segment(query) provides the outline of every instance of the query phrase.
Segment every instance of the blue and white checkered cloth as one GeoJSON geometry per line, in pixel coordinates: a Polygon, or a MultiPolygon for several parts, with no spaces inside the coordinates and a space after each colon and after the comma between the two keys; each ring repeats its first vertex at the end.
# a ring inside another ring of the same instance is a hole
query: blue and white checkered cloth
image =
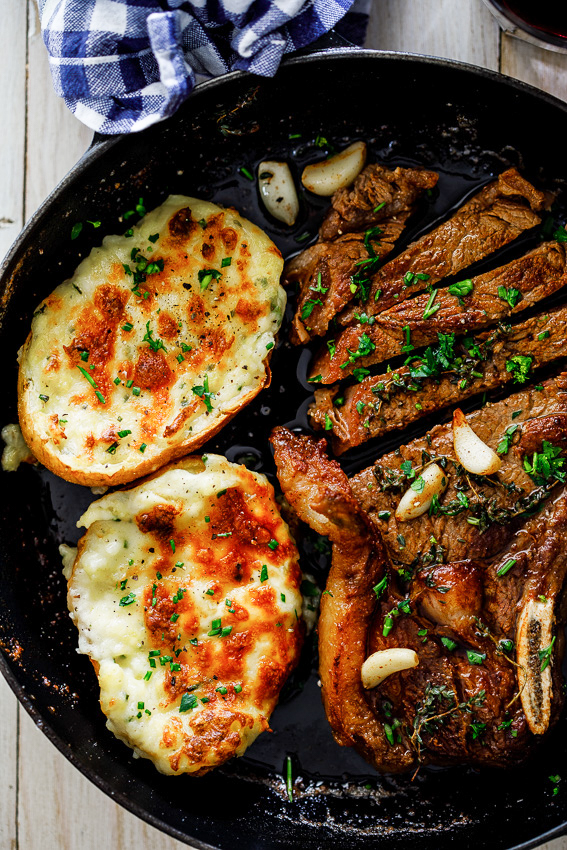
{"type": "Polygon", "coordinates": [[[350,31],[343,25],[343,31],[352,41],[362,43],[370,0],[39,0],[43,38],[48,51],[54,88],[78,119],[99,133],[112,134],[138,131],[173,114],[195,86],[195,75],[217,76],[232,70],[245,70],[264,76],[274,76],[283,55],[311,43],[335,26],[349,10],[350,31]]]}

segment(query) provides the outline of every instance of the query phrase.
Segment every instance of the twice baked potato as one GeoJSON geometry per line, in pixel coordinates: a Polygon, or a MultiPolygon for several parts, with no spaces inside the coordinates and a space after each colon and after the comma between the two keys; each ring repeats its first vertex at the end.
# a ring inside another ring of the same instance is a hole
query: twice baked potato
{"type": "Polygon", "coordinates": [[[19,417],[23,436],[33,455],[53,472],[70,481],[87,485],[114,485],[132,481],[197,448],[217,432],[270,381],[269,358],[283,315],[286,297],[279,280],[283,265],[280,252],[263,231],[234,211],[185,196],[170,196],[164,204],[151,212],[123,236],[109,236],[82,261],[72,278],[59,285],[37,308],[19,363],[19,417]]]}

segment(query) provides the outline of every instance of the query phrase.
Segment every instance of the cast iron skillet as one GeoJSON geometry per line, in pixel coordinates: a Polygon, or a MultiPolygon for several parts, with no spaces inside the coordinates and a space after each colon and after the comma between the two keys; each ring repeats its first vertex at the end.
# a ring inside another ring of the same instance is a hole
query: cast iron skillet
{"type": "MultiPolygon", "coordinates": [[[[528,847],[564,832],[567,774],[555,797],[548,776],[566,771],[565,717],[524,767],[504,772],[459,768],[422,771],[415,780],[377,776],[353,751],[335,745],[321,707],[312,640],[273,717],[273,734],[263,734],[243,758],[200,779],[161,777],[149,762],[137,760],[106,729],[98,705],[96,681],[88,659],[75,653],[76,635],[67,614],[57,544],[77,540],[76,520],[92,496],[88,489],[69,485],[44,471],[27,467],[3,479],[0,491],[0,637],[2,670],[23,705],[54,744],[94,783],[129,810],[179,839],[214,848],[323,848],[338,840],[344,849],[371,848],[445,848],[457,843],[497,848],[528,847]],[[281,772],[289,754],[296,779],[294,802],[286,800],[281,772]]],[[[392,164],[417,163],[441,170],[439,193],[422,205],[406,235],[408,241],[502,168],[516,163],[537,185],[560,189],[564,174],[567,107],[550,96],[487,71],[425,57],[343,50],[286,61],[273,81],[236,73],[202,85],[173,118],[142,133],[96,143],[47,201],[22,233],[4,264],[0,287],[0,358],[4,375],[1,425],[15,420],[16,352],[26,336],[34,306],[57,285],[104,235],[126,229],[119,216],[141,197],[149,210],[171,192],[192,194],[234,206],[265,228],[286,255],[299,249],[301,234],[315,232],[325,201],[303,201],[301,217],[291,234],[261,212],[254,185],[238,170],[243,166],[253,171],[263,157],[286,157],[300,173],[301,164],[321,154],[313,142],[319,133],[339,148],[352,139],[367,139],[373,156],[392,164]],[[86,223],[78,239],[69,240],[73,223],[100,220],[99,230],[86,223]]],[[[305,381],[306,356],[282,342],[274,355],[274,383],[207,448],[253,464],[274,478],[267,437],[273,424],[289,422],[305,425],[305,409],[310,390],[305,381]]],[[[308,536],[301,548],[305,567],[324,582],[325,559],[308,536]]],[[[378,447],[370,446],[344,461],[349,473],[371,459],[378,447]]]]}

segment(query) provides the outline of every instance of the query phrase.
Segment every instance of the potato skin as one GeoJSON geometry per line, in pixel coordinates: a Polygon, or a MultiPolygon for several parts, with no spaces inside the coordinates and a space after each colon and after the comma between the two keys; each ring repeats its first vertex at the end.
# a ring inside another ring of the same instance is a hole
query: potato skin
{"type": "Polygon", "coordinates": [[[283,262],[279,251],[261,230],[231,210],[191,198],[172,195],[163,205],[145,216],[133,230],[133,237],[109,236],[80,264],[72,278],[56,288],[39,306],[22,352],[18,382],[18,410],[21,429],[27,444],[40,462],[65,480],[94,487],[127,483],[201,447],[270,382],[269,360],[285,306],[285,293],[279,282],[283,262]]]}

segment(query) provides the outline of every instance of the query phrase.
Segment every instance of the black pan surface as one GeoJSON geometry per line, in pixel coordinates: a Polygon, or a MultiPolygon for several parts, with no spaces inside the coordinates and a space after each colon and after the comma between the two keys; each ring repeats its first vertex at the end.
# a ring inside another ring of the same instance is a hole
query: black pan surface
{"type": "MultiPolygon", "coordinates": [[[[3,476],[0,491],[0,660],[4,675],[39,727],[81,771],[120,804],[175,837],[205,847],[256,850],[327,847],[338,841],[345,850],[364,848],[443,848],[454,846],[493,848],[529,847],[566,831],[567,772],[556,796],[548,776],[567,770],[567,717],[561,721],[525,766],[507,771],[459,768],[422,770],[417,777],[379,777],[353,751],[334,744],[319,698],[314,640],[308,640],[299,669],[293,675],[272,718],[273,734],[264,733],[242,758],[200,779],[163,777],[147,762],[137,759],[107,731],[98,705],[97,684],[88,659],[75,653],[77,638],[67,613],[57,544],[77,541],[76,520],[93,497],[89,489],[67,484],[44,470],[27,467],[3,476]],[[295,785],[293,802],[287,800],[282,774],[287,755],[292,757],[295,785]]],[[[287,257],[310,243],[327,202],[303,196],[301,217],[291,232],[264,214],[254,185],[240,169],[254,171],[261,158],[287,158],[298,177],[303,164],[322,155],[315,138],[323,136],[338,149],[354,139],[366,139],[373,157],[393,165],[418,164],[440,170],[439,190],[420,207],[403,239],[405,245],[503,168],[515,164],[539,186],[558,190],[557,221],[567,206],[565,155],[567,106],[526,86],[486,71],[440,60],[367,51],[340,50],[285,62],[274,81],[236,74],[201,85],[175,117],[136,135],[99,142],[91,149],[32,219],[6,260],[0,282],[0,356],[5,376],[0,424],[16,421],[16,351],[26,338],[33,309],[106,234],[125,230],[119,217],[142,197],[148,210],[176,191],[233,206],[264,228],[287,257]],[[101,220],[100,229],[86,223],[78,239],[70,240],[72,225],[101,220]]],[[[205,448],[251,464],[275,480],[267,438],[273,425],[286,423],[306,427],[305,409],[311,392],[305,378],[309,354],[289,347],[284,327],[273,361],[273,384],[205,448]]],[[[324,544],[308,535],[302,543],[303,568],[323,583],[328,565],[324,544]]],[[[394,444],[383,440],[346,456],[343,466],[351,473],[394,444]]],[[[492,260],[499,263],[533,244],[539,235],[533,233],[492,260]]]]}

